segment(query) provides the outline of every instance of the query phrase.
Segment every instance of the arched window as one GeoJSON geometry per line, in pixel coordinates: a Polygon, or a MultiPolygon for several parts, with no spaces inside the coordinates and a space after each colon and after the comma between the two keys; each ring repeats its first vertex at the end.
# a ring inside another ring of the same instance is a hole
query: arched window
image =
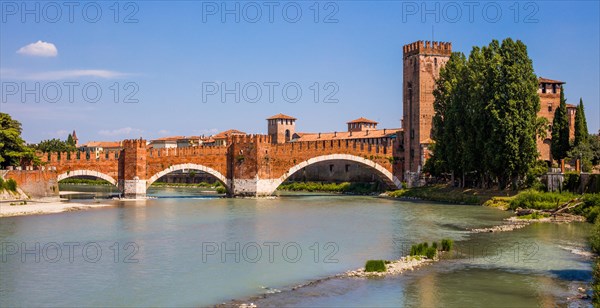
{"type": "Polygon", "coordinates": [[[290,137],[290,131],[288,128],[285,132],[285,141],[288,142],[289,142],[291,138],[290,139],[291,135],[290,137]]]}

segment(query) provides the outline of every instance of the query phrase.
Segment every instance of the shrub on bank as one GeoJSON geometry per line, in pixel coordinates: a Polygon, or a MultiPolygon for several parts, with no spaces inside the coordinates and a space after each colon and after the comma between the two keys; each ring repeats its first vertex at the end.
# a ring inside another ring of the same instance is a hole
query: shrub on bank
{"type": "Polygon", "coordinates": [[[441,243],[441,247],[442,251],[451,251],[451,250],[453,246],[453,240],[451,239],[442,239],[441,243]]]}
{"type": "Polygon", "coordinates": [[[511,199],[509,209],[514,210],[520,207],[521,208],[537,209],[542,210],[553,209],[562,204],[576,198],[576,195],[566,192],[558,193],[560,192],[543,192],[532,190],[527,190],[521,192],[515,196],[511,199]]]}
{"type": "Polygon", "coordinates": [[[226,193],[226,188],[222,186],[218,186],[220,187],[216,187],[216,191],[218,194],[222,194],[226,193]]]}
{"type": "Polygon", "coordinates": [[[386,265],[385,266],[386,262],[385,260],[368,260],[366,263],[365,268],[365,272],[384,272],[387,270],[386,265]]]}
{"type": "Polygon", "coordinates": [[[17,184],[15,180],[13,179],[9,179],[3,183],[3,188],[10,191],[15,192],[16,192],[17,188],[17,184]]]}

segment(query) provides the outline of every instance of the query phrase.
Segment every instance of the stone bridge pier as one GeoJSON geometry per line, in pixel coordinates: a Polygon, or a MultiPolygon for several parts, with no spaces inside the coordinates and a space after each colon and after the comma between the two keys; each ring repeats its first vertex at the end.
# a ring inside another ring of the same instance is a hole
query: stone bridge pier
{"type": "Polygon", "coordinates": [[[119,158],[118,179],[118,187],[124,197],[129,198],[137,199],[146,197],[147,179],[147,162],[146,158],[147,154],[146,141],[142,139],[135,139],[133,140],[125,140],[123,143],[123,149],[119,158]]]}

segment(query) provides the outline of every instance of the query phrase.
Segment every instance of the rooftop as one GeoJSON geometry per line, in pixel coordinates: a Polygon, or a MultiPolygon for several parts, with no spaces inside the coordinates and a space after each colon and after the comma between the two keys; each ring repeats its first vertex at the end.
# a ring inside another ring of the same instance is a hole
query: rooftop
{"type": "Polygon", "coordinates": [[[376,138],[380,138],[396,134],[396,133],[402,129],[396,128],[389,129],[380,129],[368,130],[349,132],[345,131],[339,132],[313,133],[295,133],[298,137],[293,141],[307,141],[330,140],[340,140],[355,139],[376,138]]]}
{"type": "Polygon", "coordinates": [[[94,147],[111,148],[115,148],[122,147],[122,146],[121,142],[113,141],[91,141],[80,146],[83,147],[90,147],[90,148],[94,147]]]}
{"type": "Polygon", "coordinates": [[[214,139],[225,139],[230,136],[237,135],[246,135],[246,133],[235,129],[231,129],[219,133],[215,135],[211,136],[214,139]]]}
{"type": "Polygon", "coordinates": [[[565,84],[565,82],[556,80],[554,80],[542,77],[538,77],[539,83],[543,83],[558,84],[565,84]]]}
{"type": "Polygon", "coordinates": [[[347,122],[348,123],[363,123],[378,124],[378,122],[364,118],[365,117],[360,117],[360,118],[347,122]]]}

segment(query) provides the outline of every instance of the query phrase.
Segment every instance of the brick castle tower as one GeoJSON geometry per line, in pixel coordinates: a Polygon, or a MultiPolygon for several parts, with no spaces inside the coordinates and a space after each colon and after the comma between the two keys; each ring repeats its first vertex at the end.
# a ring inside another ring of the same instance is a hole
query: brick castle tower
{"type": "MultiPolygon", "coordinates": [[[[404,169],[406,173],[413,173],[420,172],[429,154],[428,149],[431,142],[431,131],[434,112],[433,104],[434,100],[433,92],[435,85],[435,81],[438,77],[440,69],[446,64],[451,54],[451,43],[443,42],[417,41],[403,47],[403,116],[402,125],[404,133],[404,169]]],[[[411,177],[407,175],[405,179],[410,181],[411,177]]]]}
{"type": "Polygon", "coordinates": [[[289,142],[292,138],[295,131],[295,124],[296,118],[286,115],[280,113],[271,117],[267,118],[268,124],[268,134],[271,138],[272,143],[282,143],[289,142]]]}

